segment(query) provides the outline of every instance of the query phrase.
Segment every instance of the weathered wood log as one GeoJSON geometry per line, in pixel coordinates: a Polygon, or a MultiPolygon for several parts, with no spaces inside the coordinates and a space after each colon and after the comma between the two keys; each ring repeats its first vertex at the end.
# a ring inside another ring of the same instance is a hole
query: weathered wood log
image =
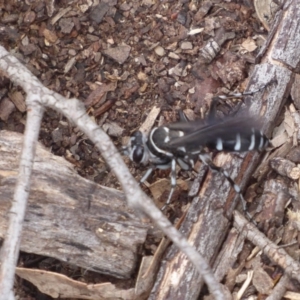
{"type": "MultiPolygon", "coordinates": [[[[285,11],[278,14],[281,18],[277,23],[277,31],[270,36],[271,40],[266,43],[270,47],[264,50],[262,57],[263,64],[257,65],[250,79],[248,91],[252,91],[273,81],[274,83],[264,90],[245,100],[250,109],[252,115],[262,116],[263,129],[267,134],[272,130],[276,116],[278,115],[290,90],[294,77],[294,72],[299,64],[300,54],[300,34],[299,27],[300,9],[299,0],[292,0],[285,11]]],[[[209,262],[213,265],[221,245],[226,236],[230,223],[230,219],[234,207],[233,202],[234,194],[224,176],[209,173],[205,179],[198,196],[193,201],[186,218],[181,227],[181,231],[186,234],[188,239],[209,262]]],[[[198,299],[203,282],[197,271],[182,253],[172,246],[167,253],[163,261],[149,299],[190,299],[198,299]]],[[[232,155],[220,153],[215,160],[216,165],[224,167],[236,181],[239,185],[244,186],[251,176],[255,167],[259,162],[259,155],[255,153],[249,153],[243,156],[239,155],[232,155]]]]}
{"type": "MultiPolygon", "coordinates": [[[[53,257],[84,268],[122,278],[128,278],[136,268],[137,256],[137,247],[145,241],[148,225],[144,223],[127,207],[123,192],[100,186],[77,175],[71,164],[62,158],[52,154],[42,146],[38,144],[34,166],[29,202],[25,219],[21,247],[22,251],[53,257]]],[[[7,215],[10,205],[18,172],[18,157],[22,147],[22,135],[14,132],[0,131],[0,176],[1,180],[0,193],[0,238],[4,237],[8,219],[7,215]]]]}

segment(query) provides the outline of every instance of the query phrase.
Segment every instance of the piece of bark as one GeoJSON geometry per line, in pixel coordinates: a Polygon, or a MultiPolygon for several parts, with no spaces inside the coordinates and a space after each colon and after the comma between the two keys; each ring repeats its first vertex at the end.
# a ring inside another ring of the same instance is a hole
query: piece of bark
{"type": "MultiPolygon", "coordinates": [[[[38,144],[35,159],[28,207],[25,219],[21,247],[22,251],[53,257],[90,270],[122,278],[128,278],[136,268],[137,256],[137,247],[145,241],[149,223],[143,222],[127,207],[123,192],[100,186],[77,175],[71,164],[62,158],[52,154],[42,146],[38,144]]],[[[0,237],[4,237],[8,219],[8,212],[12,198],[18,172],[18,159],[22,146],[22,135],[12,132],[0,131],[0,176],[1,180],[0,193],[0,237]]]]}
{"type": "MultiPolygon", "coordinates": [[[[300,34],[299,30],[293,30],[297,26],[300,15],[299,1],[294,0],[284,13],[281,20],[277,22],[278,32],[269,38],[277,38],[273,42],[267,41],[269,48],[262,58],[264,63],[257,65],[251,77],[247,91],[252,91],[269,84],[267,88],[251,97],[246,97],[245,102],[253,115],[262,116],[262,130],[268,134],[272,131],[276,117],[280,111],[290,90],[294,77],[292,72],[299,63],[300,56],[299,52],[300,34]],[[275,62],[275,57],[280,59],[280,63],[275,62]],[[286,43],[289,47],[285,53],[285,47],[286,43]],[[294,58],[290,64],[290,56],[294,58]],[[277,55],[281,51],[281,55],[277,55]]],[[[221,174],[213,174],[209,173],[197,197],[193,201],[186,218],[181,228],[181,232],[185,233],[188,239],[205,258],[213,264],[215,258],[229,226],[229,221],[226,217],[231,218],[235,203],[233,199],[235,195],[227,181],[221,174]]],[[[198,299],[203,282],[201,277],[185,256],[172,246],[167,253],[158,274],[157,280],[151,292],[149,299],[182,299],[198,299]]],[[[251,176],[260,159],[259,153],[248,153],[243,155],[227,154],[219,153],[215,160],[216,165],[224,167],[240,186],[244,186],[251,176]]]]}
{"type": "MultiPolygon", "coordinates": [[[[221,281],[230,271],[232,267],[238,259],[238,257],[243,249],[244,243],[244,237],[239,234],[235,228],[232,228],[223,244],[222,248],[217,257],[214,263],[214,270],[217,280],[221,281]]],[[[228,277],[225,279],[228,280],[228,277]]]]}

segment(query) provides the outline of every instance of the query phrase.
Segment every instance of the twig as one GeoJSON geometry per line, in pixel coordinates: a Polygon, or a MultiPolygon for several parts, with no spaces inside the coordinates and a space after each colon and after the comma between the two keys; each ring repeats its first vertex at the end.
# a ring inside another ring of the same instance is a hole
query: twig
{"type": "Polygon", "coordinates": [[[26,128],[24,136],[24,140],[23,149],[21,154],[19,172],[12,203],[9,213],[9,220],[8,227],[0,255],[1,261],[0,278],[2,279],[0,282],[0,299],[7,300],[9,295],[12,291],[14,279],[14,269],[16,265],[19,254],[19,250],[22,232],[22,228],[30,189],[30,180],[35,152],[41,121],[43,114],[43,109],[39,104],[37,96],[33,93],[28,95],[26,100],[27,104],[27,117],[26,128]]]}
{"type": "Polygon", "coordinates": [[[300,264],[296,261],[283,249],[273,243],[262,233],[252,224],[248,221],[239,213],[236,210],[234,213],[234,225],[236,229],[244,235],[250,241],[261,249],[264,253],[266,255],[274,262],[284,269],[287,275],[300,281],[300,264]]]}
{"type": "Polygon", "coordinates": [[[236,299],[240,300],[245,292],[246,290],[249,286],[251,282],[253,277],[253,273],[255,272],[252,271],[248,271],[246,280],[245,281],[237,294],[237,298],[236,299]]]}

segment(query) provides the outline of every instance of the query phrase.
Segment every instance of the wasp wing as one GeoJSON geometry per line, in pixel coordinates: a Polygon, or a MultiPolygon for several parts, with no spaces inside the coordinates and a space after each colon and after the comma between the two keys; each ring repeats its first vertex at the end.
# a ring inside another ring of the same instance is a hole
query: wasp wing
{"type": "Polygon", "coordinates": [[[260,127],[260,122],[255,118],[245,115],[241,115],[237,116],[229,116],[222,119],[214,119],[205,124],[203,121],[181,122],[167,125],[170,130],[176,130],[184,132],[182,136],[170,140],[168,144],[168,148],[174,148],[185,147],[190,151],[196,151],[205,146],[211,149],[215,149],[221,151],[247,151],[257,149],[261,150],[267,144],[267,138],[263,135],[259,129],[260,127]]]}

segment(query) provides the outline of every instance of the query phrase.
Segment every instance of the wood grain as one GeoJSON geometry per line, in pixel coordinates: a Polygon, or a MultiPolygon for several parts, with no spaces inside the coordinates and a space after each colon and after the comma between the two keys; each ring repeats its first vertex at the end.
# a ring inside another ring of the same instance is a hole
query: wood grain
{"type": "MultiPolygon", "coordinates": [[[[77,175],[71,164],[62,158],[54,155],[38,144],[32,179],[30,195],[24,226],[21,247],[22,251],[53,257],[77,266],[122,278],[128,278],[136,268],[137,258],[137,247],[144,243],[149,224],[142,222],[126,205],[123,193],[116,190],[100,186],[77,175]]],[[[22,134],[0,130],[0,237],[3,238],[7,225],[9,209],[18,172],[18,159],[22,144],[22,134]]]]}

